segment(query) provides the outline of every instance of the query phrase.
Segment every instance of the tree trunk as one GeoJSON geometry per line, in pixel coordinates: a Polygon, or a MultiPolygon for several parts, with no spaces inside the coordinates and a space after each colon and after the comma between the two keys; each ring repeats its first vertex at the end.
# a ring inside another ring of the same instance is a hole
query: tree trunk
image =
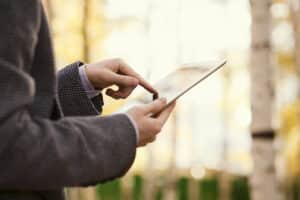
{"type": "Polygon", "coordinates": [[[277,200],[279,197],[278,185],[276,180],[276,176],[274,162],[275,153],[273,145],[275,134],[272,125],[273,106],[272,104],[274,97],[273,72],[271,61],[271,16],[270,9],[272,2],[271,0],[250,0],[251,7],[252,23],[251,32],[252,36],[250,65],[251,79],[251,100],[252,118],[251,131],[253,140],[252,151],[254,165],[254,169],[251,178],[251,195],[253,200],[263,200],[268,199],[277,200]]]}
{"type": "Polygon", "coordinates": [[[89,36],[88,32],[89,20],[90,6],[91,0],[84,0],[82,1],[83,5],[82,24],[82,33],[83,57],[83,61],[88,63],[90,60],[89,42],[89,36]]]}
{"type": "Polygon", "coordinates": [[[167,171],[168,172],[168,176],[166,176],[165,195],[166,195],[165,199],[167,200],[171,200],[176,199],[176,174],[177,169],[176,164],[177,143],[177,139],[178,125],[177,127],[178,121],[178,108],[174,110],[174,112],[171,117],[172,121],[171,123],[173,124],[172,126],[171,137],[171,152],[172,152],[171,156],[170,163],[169,167],[167,171]]]}
{"type": "Polygon", "coordinates": [[[230,102],[229,94],[230,86],[231,75],[230,68],[227,68],[223,70],[224,74],[223,73],[224,78],[223,87],[223,100],[224,104],[223,117],[223,128],[222,126],[223,134],[223,145],[222,159],[220,165],[222,169],[222,172],[220,176],[220,192],[219,190],[221,200],[230,200],[230,175],[228,172],[228,135],[230,130],[229,128],[229,124],[230,114],[228,110],[230,102]]]}

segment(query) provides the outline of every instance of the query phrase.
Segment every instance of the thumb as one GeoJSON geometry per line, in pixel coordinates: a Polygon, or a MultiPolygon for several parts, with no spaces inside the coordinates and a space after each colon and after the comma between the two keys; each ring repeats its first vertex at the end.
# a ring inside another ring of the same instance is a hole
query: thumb
{"type": "Polygon", "coordinates": [[[151,103],[145,105],[144,107],[146,114],[155,114],[162,110],[167,104],[166,100],[165,98],[161,98],[156,100],[151,103]]]}
{"type": "Polygon", "coordinates": [[[114,74],[113,80],[115,85],[126,87],[136,87],[138,84],[138,80],[136,78],[124,75],[114,74]]]}

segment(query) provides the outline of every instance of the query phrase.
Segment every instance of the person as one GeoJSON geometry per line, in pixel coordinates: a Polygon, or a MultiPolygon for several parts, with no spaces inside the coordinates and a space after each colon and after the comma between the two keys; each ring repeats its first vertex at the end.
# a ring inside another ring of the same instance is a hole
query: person
{"type": "Polygon", "coordinates": [[[29,200],[43,199],[56,200],[64,199],[63,188],[69,186],[87,186],[105,182],[124,175],[131,166],[135,158],[136,148],[147,144],[153,141],[174,108],[174,104],[161,112],[162,108],[166,106],[165,100],[159,99],[149,104],[133,108],[123,114],[118,114],[102,117],[96,116],[101,113],[103,103],[101,91],[106,90],[106,94],[116,99],[128,97],[138,84],[152,93],[156,93],[155,89],[123,61],[119,59],[112,59],[93,64],[74,63],[59,71],[55,77],[54,61],[49,31],[42,4],[39,0],[0,0],[0,7],[0,89],[1,93],[0,104],[0,199],[29,200]],[[118,90],[107,89],[112,85],[118,85],[118,90]]]}

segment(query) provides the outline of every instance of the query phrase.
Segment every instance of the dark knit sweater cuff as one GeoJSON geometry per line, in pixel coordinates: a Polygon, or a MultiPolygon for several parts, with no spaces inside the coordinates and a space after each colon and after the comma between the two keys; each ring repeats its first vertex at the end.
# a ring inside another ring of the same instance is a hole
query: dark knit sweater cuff
{"type": "Polygon", "coordinates": [[[87,95],[82,85],[79,73],[79,68],[82,64],[81,62],[77,62],[70,65],[59,71],[58,76],[58,96],[60,107],[65,117],[66,116],[80,116],[97,115],[102,112],[103,100],[102,95],[100,94],[90,100],[87,95]]]}

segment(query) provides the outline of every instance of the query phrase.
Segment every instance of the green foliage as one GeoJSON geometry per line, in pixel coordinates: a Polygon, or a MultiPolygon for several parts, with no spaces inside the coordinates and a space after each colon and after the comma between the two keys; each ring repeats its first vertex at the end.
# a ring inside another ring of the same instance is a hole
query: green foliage
{"type": "Polygon", "coordinates": [[[112,181],[105,184],[99,185],[96,188],[97,196],[102,200],[121,200],[121,184],[119,179],[112,181]]]}
{"type": "Polygon", "coordinates": [[[248,185],[248,181],[246,177],[242,177],[240,178],[234,178],[231,183],[231,200],[250,200],[250,193],[248,185]]]}
{"type": "Polygon", "coordinates": [[[177,182],[177,199],[180,200],[188,200],[189,198],[189,192],[188,188],[189,186],[189,182],[188,178],[184,177],[181,177],[177,182]]]}
{"type": "Polygon", "coordinates": [[[199,199],[204,200],[215,200],[219,199],[219,184],[217,178],[210,178],[208,179],[203,179],[199,184],[199,193],[200,191],[199,199]]]}
{"type": "Polygon", "coordinates": [[[157,184],[154,198],[156,200],[163,200],[164,198],[164,177],[162,176],[159,177],[158,186],[157,184]]]}
{"type": "Polygon", "coordinates": [[[300,181],[299,179],[295,179],[295,180],[292,185],[292,199],[295,200],[299,200],[300,198],[300,181]]]}
{"type": "Polygon", "coordinates": [[[133,199],[136,200],[142,200],[143,185],[144,185],[143,177],[139,175],[135,175],[133,178],[133,199]]]}
{"type": "Polygon", "coordinates": [[[159,187],[155,194],[155,200],[163,200],[164,199],[164,195],[162,187],[159,187]]]}

